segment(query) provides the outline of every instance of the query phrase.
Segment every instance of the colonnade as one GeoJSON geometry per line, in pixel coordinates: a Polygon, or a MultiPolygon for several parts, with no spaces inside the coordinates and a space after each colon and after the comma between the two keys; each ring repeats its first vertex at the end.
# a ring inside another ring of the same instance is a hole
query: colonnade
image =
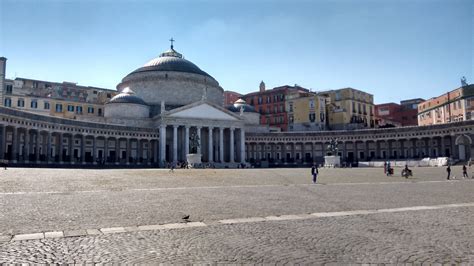
{"type": "Polygon", "coordinates": [[[67,164],[144,164],[148,165],[158,162],[158,158],[154,156],[158,141],[152,138],[142,138],[115,136],[99,135],[61,132],[36,129],[26,127],[8,126],[0,124],[0,159],[4,159],[8,160],[12,163],[25,163],[30,164],[35,163],[54,164],[52,163],[67,164]]]}
{"type": "Polygon", "coordinates": [[[141,134],[112,131],[106,131],[56,126],[43,125],[15,120],[16,124],[0,124],[0,160],[7,160],[13,164],[81,164],[104,165],[148,165],[157,166],[164,163],[173,162],[186,162],[186,154],[190,153],[189,139],[191,133],[196,133],[199,137],[199,147],[197,152],[202,154],[204,163],[232,164],[245,162],[245,132],[244,128],[201,126],[159,125],[159,132],[141,134]],[[36,126],[23,126],[23,124],[36,126]]]}
{"type": "Polygon", "coordinates": [[[464,121],[454,123],[417,127],[410,127],[383,129],[357,130],[353,131],[309,132],[252,133],[246,136],[246,148],[247,158],[250,163],[267,162],[271,164],[300,164],[318,162],[323,162],[326,155],[340,155],[343,162],[351,162],[396,159],[417,159],[443,157],[449,157],[455,160],[468,161],[474,154],[474,147],[472,139],[474,138],[474,121],[464,121]],[[338,149],[337,154],[329,154],[328,146],[333,139],[338,139],[338,149]]]}
{"type": "Polygon", "coordinates": [[[245,163],[245,128],[205,126],[201,125],[195,126],[170,124],[172,125],[162,124],[159,127],[160,138],[159,145],[159,157],[162,162],[182,162],[186,161],[186,155],[190,153],[190,138],[192,134],[197,135],[198,143],[197,150],[194,152],[202,155],[203,162],[212,163],[245,163]]]}
{"type": "MultiPolygon", "coordinates": [[[[251,142],[246,144],[247,156],[251,161],[260,160],[268,160],[284,162],[309,162],[323,160],[324,155],[340,155],[341,159],[349,162],[358,161],[384,159],[410,159],[430,157],[463,157],[459,153],[459,145],[455,145],[455,136],[448,136],[446,137],[437,137],[418,139],[388,140],[366,141],[348,141],[339,143],[338,148],[338,154],[332,154],[326,149],[330,142],[288,142],[284,143],[280,142],[251,142]]],[[[470,156],[466,155],[463,159],[470,156]]]]}

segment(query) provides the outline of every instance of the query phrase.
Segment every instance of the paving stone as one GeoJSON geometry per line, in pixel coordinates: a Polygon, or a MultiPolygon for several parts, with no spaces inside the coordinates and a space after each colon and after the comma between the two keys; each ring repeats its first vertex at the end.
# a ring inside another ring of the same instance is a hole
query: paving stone
{"type": "Polygon", "coordinates": [[[31,240],[42,239],[44,238],[44,234],[42,233],[34,233],[30,234],[24,234],[14,235],[12,240],[14,241],[31,240]]]}
{"type": "Polygon", "coordinates": [[[162,225],[144,225],[142,226],[138,226],[138,230],[142,231],[155,230],[162,230],[166,228],[162,225]]]}
{"type": "Polygon", "coordinates": [[[64,237],[64,233],[61,231],[56,231],[54,232],[45,232],[44,234],[46,239],[47,238],[57,238],[64,237]]]}
{"type": "Polygon", "coordinates": [[[128,232],[132,232],[140,230],[138,228],[138,226],[127,226],[129,227],[124,227],[125,231],[128,232]]]}

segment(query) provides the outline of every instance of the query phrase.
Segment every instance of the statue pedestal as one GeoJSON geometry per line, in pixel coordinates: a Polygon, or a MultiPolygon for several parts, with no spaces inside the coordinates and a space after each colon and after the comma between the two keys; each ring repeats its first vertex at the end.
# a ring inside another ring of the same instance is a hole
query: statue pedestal
{"type": "Polygon", "coordinates": [[[341,163],[340,162],[340,156],[324,156],[325,162],[324,166],[327,167],[340,167],[341,163]]]}
{"type": "Polygon", "coordinates": [[[194,168],[196,164],[197,165],[202,163],[201,158],[202,158],[202,154],[198,154],[195,153],[191,154],[187,154],[186,157],[188,165],[192,168],[194,168]]]}

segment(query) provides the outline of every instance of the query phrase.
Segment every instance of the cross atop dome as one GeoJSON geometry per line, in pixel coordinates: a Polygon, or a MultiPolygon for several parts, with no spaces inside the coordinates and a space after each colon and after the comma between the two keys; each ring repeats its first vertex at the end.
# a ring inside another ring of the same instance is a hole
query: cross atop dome
{"type": "Polygon", "coordinates": [[[175,49],[174,51],[174,47],[173,43],[176,41],[172,38],[168,40],[171,42],[170,49],[160,54],[160,57],[172,57],[183,58],[182,54],[178,53],[175,49]]]}
{"type": "Polygon", "coordinates": [[[171,43],[171,49],[173,49],[173,42],[175,41],[172,36],[170,40],[169,40],[171,43]]]}

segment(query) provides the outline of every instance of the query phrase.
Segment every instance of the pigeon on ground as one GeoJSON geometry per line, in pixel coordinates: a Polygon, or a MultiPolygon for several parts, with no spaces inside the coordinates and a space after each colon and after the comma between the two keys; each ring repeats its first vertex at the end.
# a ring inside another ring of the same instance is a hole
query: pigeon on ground
{"type": "Polygon", "coordinates": [[[188,220],[190,217],[190,215],[185,215],[181,218],[184,220],[188,220]]]}

